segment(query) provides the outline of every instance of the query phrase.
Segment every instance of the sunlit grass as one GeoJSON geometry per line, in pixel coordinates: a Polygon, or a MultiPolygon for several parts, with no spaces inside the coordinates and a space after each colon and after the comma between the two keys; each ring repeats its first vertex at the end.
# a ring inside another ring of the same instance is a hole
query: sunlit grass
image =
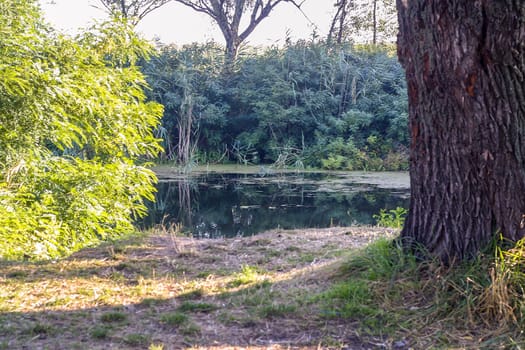
{"type": "Polygon", "coordinates": [[[318,306],[326,319],[340,319],[352,323],[361,333],[377,336],[388,334],[403,340],[398,344],[409,344],[404,339],[411,339],[412,348],[521,348],[525,343],[525,339],[521,330],[525,324],[523,315],[525,295],[523,290],[525,245],[521,242],[509,249],[499,248],[500,243],[489,247],[475,259],[450,266],[445,266],[432,259],[423,260],[404,250],[398,241],[378,240],[359,252],[352,254],[341,266],[330,287],[307,301],[312,308],[318,306]]]}
{"type": "Polygon", "coordinates": [[[255,333],[261,323],[290,318],[313,317],[301,309],[308,294],[322,286],[314,281],[325,274],[320,271],[334,262],[329,251],[348,239],[345,230],[339,229],[336,234],[297,233],[279,233],[281,238],[286,234],[286,239],[272,239],[271,235],[244,239],[241,244],[233,240],[197,241],[178,236],[154,235],[147,237],[142,235],[84,250],[66,259],[55,262],[0,262],[0,306],[6,321],[0,323],[0,343],[5,342],[12,348],[29,341],[34,342],[35,346],[53,348],[65,341],[75,348],[82,337],[89,348],[102,348],[104,344],[122,344],[147,348],[155,344],[170,348],[165,341],[170,330],[175,329],[186,343],[210,337],[209,323],[232,329],[248,329],[255,333]],[[297,259],[291,262],[289,257],[302,255],[314,251],[320,254],[320,261],[297,259]],[[312,276],[311,288],[305,289],[304,276],[312,276]],[[195,252],[191,255],[178,254],[182,250],[195,252]],[[335,240],[331,246],[325,242],[330,239],[335,240]],[[45,340],[38,337],[45,333],[45,340]]]}
{"type": "Polygon", "coordinates": [[[519,346],[524,340],[518,331],[522,326],[524,266],[523,245],[498,250],[492,249],[478,259],[452,267],[446,267],[432,260],[419,261],[391,239],[380,239],[358,250],[348,248],[345,253],[343,244],[352,236],[340,231],[338,241],[329,237],[300,236],[292,232],[277,240],[255,238],[251,240],[182,241],[196,253],[192,256],[182,257],[173,252],[167,237],[157,237],[149,243],[136,241],[122,246],[117,260],[115,250],[104,247],[87,251],[62,261],[41,263],[0,263],[0,343],[12,348],[29,341],[41,341],[42,347],[54,348],[52,340],[84,338],[96,345],[121,344],[146,348],[153,344],[172,349],[173,343],[166,342],[169,332],[177,332],[185,342],[196,343],[203,339],[213,339],[211,329],[256,336],[261,327],[292,327],[287,332],[309,332],[322,329],[322,335],[316,340],[318,344],[344,344],[344,337],[331,333],[339,324],[356,331],[365,343],[408,344],[414,348],[480,347],[491,348],[519,346]],[[264,260],[265,252],[271,252],[271,259],[264,260]]]}

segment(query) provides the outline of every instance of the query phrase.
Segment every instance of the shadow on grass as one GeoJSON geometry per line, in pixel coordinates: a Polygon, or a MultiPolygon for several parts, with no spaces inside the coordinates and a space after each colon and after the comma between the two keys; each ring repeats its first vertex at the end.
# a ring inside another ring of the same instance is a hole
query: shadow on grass
{"type": "Polygon", "coordinates": [[[54,263],[0,263],[0,349],[190,349],[195,347],[218,349],[345,349],[504,348],[519,348],[525,343],[521,330],[495,324],[475,313],[483,299],[491,259],[465,263],[450,271],[431,261],[423,264],[387,239],[381,239],[346,257],[333,254],[333,246],[339,249],[350,240],[346,230],[341,230],[337,240],[317,234],[305,237],[283,233],[273,236],[218,242],[219,246],[201,245],[194,250],[177,250],[174,255],[165,249],[166,244],[157,240],[148,247],[127,246],[120,252],[103,247],[54,263]],[[310,244],[317,239],[319,244],[310,244]]]}
{"type": "Polygon", "coordinates": [[[266,349],[278,345],[284,348],[350,348],[354,349],[367,348],[366,344],[356,336],[355,325],[347,321],[341,322],[319,318],[304,298],[308,298],[306,291],[296,287],[304,284],[305,275],[274,283],[267,280],[240,286],[211,295],[201,290],[188,291],[171,298],[154,298],[145,296],[138,302],[119,306],[118,300],[107,300],[117,305],[101,305],[70,310],[67,305],[49,305],[40,307],[41,311],[15,312],[0,312],[0,349],[108,349],[147,348],[156,344],[163,349],[185,349],[193,346],[222,348],[245,347],[266,349]]]}

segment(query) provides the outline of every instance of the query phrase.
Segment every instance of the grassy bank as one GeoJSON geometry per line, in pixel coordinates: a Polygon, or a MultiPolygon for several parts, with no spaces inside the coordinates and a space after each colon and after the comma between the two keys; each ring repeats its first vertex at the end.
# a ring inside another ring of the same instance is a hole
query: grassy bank
{"type": "Polygon", "coordinates": [[[379,228],[334,228],[321,230],[275,231],[252,237],[220,240],[194,240],[177,236],[176,231],[156,232],[82,251],[65,260],[42,263],[0,263],[0,349],[189,349],[196,348],[219,349],[245,348],[252,349],[349,349],[518,348],[523,341],[515,315],[517,310],[495,309],[512,303],[494,299],[505,295],[494,288],[489,272],[493,267],[493,256],[449,269],[433,262],[421,263],[392,243],[393,231],[379,228]]]}

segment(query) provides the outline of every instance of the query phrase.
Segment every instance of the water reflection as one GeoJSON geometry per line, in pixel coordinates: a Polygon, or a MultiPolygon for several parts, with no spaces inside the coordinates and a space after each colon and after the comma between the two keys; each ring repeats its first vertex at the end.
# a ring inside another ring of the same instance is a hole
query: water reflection
{"type": "Polygon", "coordinates": [[[398,206],[408,207],[408,188],[397,185],[395,189],[381,188],[362,180],[358,181],[341,174],[287,174],[262,176],[250,174],[203,174],[163,181],[158,184],[157,202],[150,206],[149,216],[141,224],[147,228],[159,223],[182,223],[186,230],[198,238],[215,237],[226,237],[251,235],[271,229],[280,228],[284,229],[374,224],[373,215],[383,208],[392,209],[398,206]]]}

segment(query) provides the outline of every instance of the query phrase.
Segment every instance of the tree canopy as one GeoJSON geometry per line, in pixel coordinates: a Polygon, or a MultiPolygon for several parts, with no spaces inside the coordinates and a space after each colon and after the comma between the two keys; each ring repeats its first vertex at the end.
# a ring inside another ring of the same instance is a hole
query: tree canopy
{"type": "Polygon", "coordinates": [[[408,146],[408,136],[406,130],[407,113],[404,73],[394,56],[385,49],[347,46],[335,48],[321,42],[301,41],[282,48],[274,47],[244,55],[238,62],[236,71],[223,75],[221,47],[212,43],[188,45],[181,48],[170,46],[162,47],[160,55],[144,65],[144,70],[152,88],[150,97],[165,106],[163,128],[168,159],[184,159],[199,163],[230,161],[248,164],[268,164],[353,170],[397,170],[406,168],[407,162],[405,154],[408,146]],[[181,147],[181,137],[186,144],[189,139],[184,135],[190,135],[191,148],[181,147]],[[180,131],[192,121],[192,133],[180,131]],[[192,149],[192,155],[180,156],[184,149],[192,149]]]}
{"type": "Polygon", "coordinates": [[[66,254],[104,238],[113,237],[132,230],[132,218],[145,214],[144,198],[152,198],[155,178],[154,173],[134,163],[141,157],[155,155],[162,149],[152,133],[162,114],[162,105],[145,101],[144,90],[146,83],[136,64],[137,60],[152,53],[151,47],[136,37],[131,27],[124,22],[113,22],[97,25],[74,40],[56,33],[44,24],[37,5],[31,0],[8,0],[0,3],[0,151],[0,258],[50,258],[66,254]]]}

